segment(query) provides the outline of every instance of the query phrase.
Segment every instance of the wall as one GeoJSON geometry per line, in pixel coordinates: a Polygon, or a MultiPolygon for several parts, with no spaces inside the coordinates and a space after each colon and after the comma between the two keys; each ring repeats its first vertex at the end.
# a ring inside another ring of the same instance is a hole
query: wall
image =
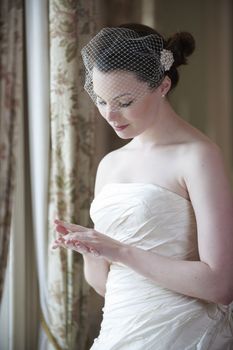
{"type": "Polygon", "coordinates": [[[171,102],[178,113],[185,119],[205,133],[221,147],[229,170],[232,175],[233,167],[233,147],[232,97],[232,68],[233,64],[232,53],[233,30],[232,23],[232,2],[229,0],[197,0],[193,1],[179,0],[172,1],[166,0],[157,0],[156,5],[156,27],[165,37],[178,31],[190,31],[193,35],[196,41],[196,49],[193,55],[190,57],[188,66],[180,66],[180,81],[176,89],[171,96],[171,102]]]}

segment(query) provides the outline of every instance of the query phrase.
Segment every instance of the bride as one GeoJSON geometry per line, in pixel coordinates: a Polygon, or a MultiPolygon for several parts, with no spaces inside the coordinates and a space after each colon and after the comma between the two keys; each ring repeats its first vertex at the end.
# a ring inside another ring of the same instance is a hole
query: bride
{"type": "Polygon", "coordinates": [[[91,350],[153,350],[195,350],[233,350],[233,322],[230,304],[233,299],[233,199],[220,148],[205,135],[185,121],[174,111],[167,97],[179,80],[177,67],[187,63],[187,58],[194,50],[194,40],[190,33],[180,32],[166,40],[155,30],[143,25],[130,24],[113,28],[104,28],[81,50],[86,71],[85,88],[103,117],[120,138],[129,140],[128,144],[106,155],[99,164],[95,187],[95,197],[91,205],[90,214],[95,226],[91,229],[56,219],[55,224],[58,237],[54,243],[54,248],[61,247],[74,250],[83,255],[85,279],[105,300],[100,334],[92,346],[91,350]]]}

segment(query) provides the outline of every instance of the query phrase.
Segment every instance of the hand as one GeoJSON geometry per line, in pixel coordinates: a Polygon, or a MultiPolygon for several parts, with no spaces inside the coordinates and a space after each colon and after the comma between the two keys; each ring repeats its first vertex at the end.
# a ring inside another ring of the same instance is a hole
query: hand
{"type": "Polygon", "coordinates": [[[93,229],[87,228],[79,225],[69,224],[56,220],[54,224],[58,224],[57,231],[61,232],[61,231],[65,232],[65,236],[63,235],[64,242],[62,242],[65,246],[70,244],[73,249],[78,250],[74,248],[79,244],[81,249],[87,250],[96,256],[100,256],[112,261],[119,261],[120,251],[125,245],[120,242],[113,239],[93,229]]]}
{"type": "Polygon", "coordinates": [[[59,220],[55,220],[54,222],[56,226],[56,230],[58,234],[58,238],[52,243],[51,248],[51,249],[55,249],[59,247],[61,247],[75,250],[81,254],[86,254],[90,253],[95,256],[96,256],[100,255],[94,250],[89,248],[77,240],[72,242],[67,242],[67,240],[65,240],[65,236],[69,234],[69,232],[72,232],[77,230],[77,225],[65,223],[65,222],[59,220]]]}

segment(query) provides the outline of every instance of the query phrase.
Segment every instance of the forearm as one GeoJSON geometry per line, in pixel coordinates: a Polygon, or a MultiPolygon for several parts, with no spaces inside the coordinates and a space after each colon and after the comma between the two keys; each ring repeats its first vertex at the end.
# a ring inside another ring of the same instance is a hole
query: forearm
{"type": "Polygon", "coordinates": [[[124,246],[119,253],[119,261],[123,263],[142,275],[154,281],[163,287],[185,295],[210,301],[218,303],[228,304],[230,301],[226,300],[223,284],[219,277],[219,274],[211,269],[210,266],[203,262],[199,261],[190,261],[178,260],[166,257],[131,246],[124,246]]]}
{"type": "Polygon", "coordinates": [[[98,258],[94,257],[89,254],[83,254],[84,264],[84,272],[85,278],[87,282],[90,286],[94,288],[97,293],[104,297],[106,288],[106,283],[109,270],[109,266],[108,262],[104,259],[102,258],[98,258]]]}

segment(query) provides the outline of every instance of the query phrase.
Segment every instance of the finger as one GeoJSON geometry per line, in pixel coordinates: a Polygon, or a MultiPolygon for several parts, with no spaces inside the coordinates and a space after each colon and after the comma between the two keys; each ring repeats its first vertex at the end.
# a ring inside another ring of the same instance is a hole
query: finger
{"type": "Polygon", "coordinates": [[[68,234],[69,233],[68,229],[61,225],[59,225],[56,227],[56,231],[60,234],[65,235],[63,234],[68,234]]]}
{"type": "Polygon", "coordinates": [[[67,241],[64,243],[66,247],[74,250],[81,254],[86,254],[90,252],[90,249],[88,247],[77,241],[67,241]]]}
{"type": "Polygon", "coordinates": [[[73,232],[68,234],[63,238],[66,240],[70,240],[68,239],[74,240],[78,240],[84,243],[87,242],[85,243],[90,243],[92,240],[92,243],[95,239],[90,235],[88,235],[88,229],[86,229],[85,232],[73,232]]]}
{"type": "Polygon", "coordinates": [[[79,241],[85,244],[85,242],[90,242],[90,239],[87,238],[86,234],[75,232],[73,233],[69,233],[63,237],[64,241],[79,241]]]}
{"type": "Polygon", "coordinates": [[[86,229],[86,228],[80,225],[72,224],[68,223],[64,221],[59,220],[55,220],[54,223],[58,225],[62,226],[70,231],[85,231],[86,229]]]}
{"type": "Polygon", "coordinates": [[[65,237],[64,240],[65,243],[64,244],[70,247],[74,247],[77,251],[85,253],[90,253],[96,256],[98,256],[100,255],[98,251],[95,249],[91,247],[89,247],[78,240],[76,239],[65,239],[68,237],[65,237]]]}
{"type": "Polygon", "coordinates": [[[64,239],[64,243],[62,244],[65,244],[67,246],[71,247],[71,246],[79,249],[81,248],[88,249],[88,247],[87,247],[79,241],[78,240],[70,239],[64,239]]]}
{"type": "Polygon", "coordinates": [[[63,244],[62,240],[58,239],[59,240],[55,240],[53,244],[51,245],[50,249],[53,250],[54,250],[59,247],[75,250],[77,252],[81,254],[85,254],[90,253],[95,256],[97,257],[100,256],[99,252],[92,248],[90,248],[82,244],[81,242],[77,241],[65,241],[63,244]]]}
{"type": "Polygon", "coordinates": [[[64,246],[64,243],[60,242],[62,241],[56,240],[55,241],[51,243],[50,248],[50,250],[53,250],[59,247],[64,246]]]}
{"type": "Polygon", "coordinates": [[[84,254],[89,253],[89,248],[79,242],[75,242],[74,244],[75,248],[75,250],[79,252],[80,253],[84,254]]]}

